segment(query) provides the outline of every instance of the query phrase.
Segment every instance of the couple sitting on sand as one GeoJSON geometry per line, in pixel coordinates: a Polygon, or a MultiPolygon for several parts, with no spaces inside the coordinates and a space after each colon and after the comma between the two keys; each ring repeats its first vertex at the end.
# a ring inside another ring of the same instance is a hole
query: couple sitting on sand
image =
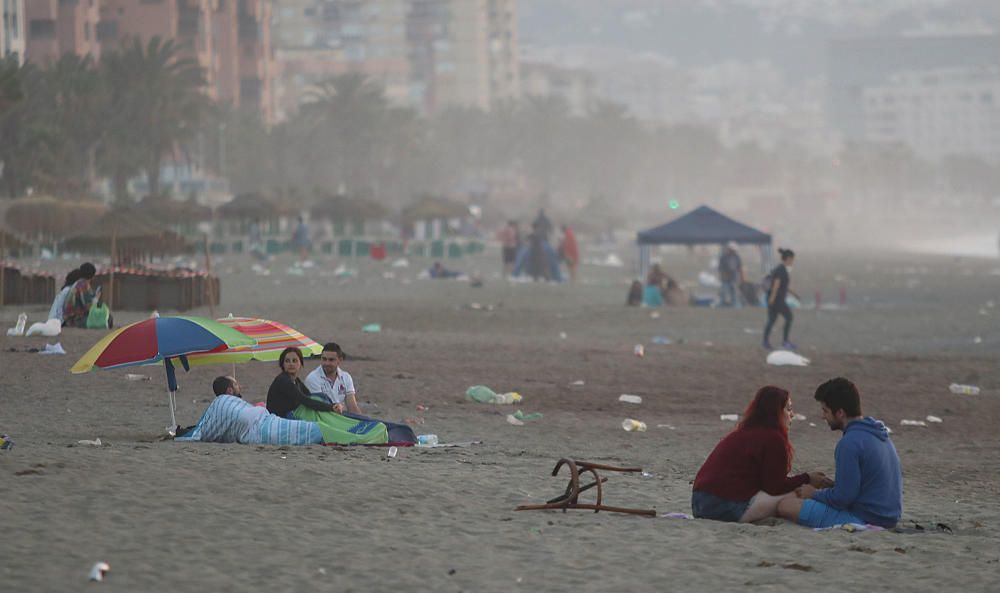
{"type": "Polygon", "coordinates": [[[844,524],[871,524],[887,528],[895,526],[902,512],[902,478],[898,456],[884,424],[874,418],[862,416],[859,392],[852,382],[844,378],[836,378],[819,385],[814,398],[820,403],[823,417],[831,429],[843,431],[843,435],[835,449],[836,483],[819,471],[788,476],[792,463],[793,451],[788,434],[792,413],[791,398],[786,390],[773,386],[762,387],[757,393],[734,430],[717,445],[699,471],[693,485],[692,506],[694,517],[734,522],[753,522],[776,515],[808,527],[821,528],[844,524]]]}
{"type": "Polygon", "coordinates": [[[213,384],[216,399],[195,426],[180,433],[178,440],[193,440],[260,444],[301,445],[322,443],[335,444],[403,444],[417,442],[414,433],[409,426],[372,419],[361,415],[352,378],[339,367],[345,356],[339,345],[331,342],[324,345],[321,355],[322,365],[308,375],[305,384],[297,376],[304,360],[299,348],[290,347],[283,350],[278,360],[282,371],[271,384],[267,394],[266,409],[242,401],[241,388],[235,378],[228,376],[218,377],[213,384]]]}

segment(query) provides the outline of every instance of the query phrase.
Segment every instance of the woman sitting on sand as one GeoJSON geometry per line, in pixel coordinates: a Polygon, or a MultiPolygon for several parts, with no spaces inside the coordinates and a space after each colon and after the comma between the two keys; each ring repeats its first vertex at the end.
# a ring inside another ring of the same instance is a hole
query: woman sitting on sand
{"type": "Polygon", "coordinates": [[[751,522],[776,515],[778,502],[783,496],[807,483],[819,489],[833,484],[822,472],[810,472],[788,477],[794,453],[788,435],[792,411],[790,395],[787,391],[775,386],[765,386],[760,389],[748,406],[736,428],[717,445],[699,471],[694,482],[692,496],[692,508],[694,517],[733,522],[751,522]]]}
{"type": "Polygon", "coordinates": [[[266,406],[268,411],[282,418],[288,418],[289,414],[301,405],[317,411],[334,412],[333,404],[311,398],[308,390],[298,375],[303,365],[303,357],[300,349],[295,347],[289,347],[283,350],[279,358],[279,365],[282,371],[273,381],[267,393],[266,406]]]}

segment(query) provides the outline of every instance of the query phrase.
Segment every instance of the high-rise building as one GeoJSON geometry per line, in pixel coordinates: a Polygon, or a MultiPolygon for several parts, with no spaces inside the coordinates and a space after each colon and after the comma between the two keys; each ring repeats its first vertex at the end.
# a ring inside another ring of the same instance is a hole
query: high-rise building
{"type": "Polygon", "coordinates": [[[32,0],[25,3],[24,21],[25,45],[25,59],[41,64],[56,60],[66,53],[75,53],[79,55],[91,55],[96,59],[100,53],[100,46],[98,38],[100,34],[99,0],[81,0],[69,2],[62,0],[32,0]]]}
{"type": "Polygon", "coordinates": [[[382,85],[391,101],[432,113],[452,105],[488,109],[497,101],[517,97],[520,91],[515,0],[284,0],[275,10],[273,25],[280,84],[277,91],[279,118],[286,117],[296,109],[310,89],[324,78],[348,72],[357,72],[382,85]]]}
{"type": "MultiPolygon", "coordinates": [[[[26,58],[41,65],[66,53],[92,56],[97,60],[102,53],[117,49],[125,39],[137,37],[145,44],[154,37],[172,41],[178,46],[180,56],[194,60],[202,67],[207,82],[205,91],[213,99],[236,107],[245,106],[258,110],[264,122],[274,122],[274,64],[270,42],[271,0],[31,0],[27,4],[26,58]]],[[[19,0],[0,0],[6,3],[13,3],[19,0]]]]}
{"type": "Polygon", "coordinates": [[[1000,65],[1000,34],[983,35],[952,35],[879,37],[836,40],[830,43],[828,51],[828,86],[827,109],[830,124],[849,140],[862,140],[866,138],[866,90],[872,87],[883,86],[896,74],[937,69],[990,67],[1000,65]]]}
{"type": "Polygon", "coordinates": [[[0,58],[10,55],[16,55],[20,63],[24,62],[26,36],[24,31],[25,23],[25,11],[24,0],[0,0],[0,8],[2,8],[2,22],[0,22],[0,58]]]}

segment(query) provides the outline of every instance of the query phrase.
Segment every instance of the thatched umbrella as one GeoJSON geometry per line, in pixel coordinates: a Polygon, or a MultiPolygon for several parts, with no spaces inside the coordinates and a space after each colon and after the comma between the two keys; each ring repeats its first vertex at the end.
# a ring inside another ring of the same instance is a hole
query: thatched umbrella
{"type": "Polygon", "coordinates": [[[404,224],[410,224],[417,221],[424,220],[445,219],[464,218],[470,214],[468,205],[445,198],[435,196],[425,195],[403,209],[402,216],[404,224]]]}
{"type": "Polygon", "coordinates": [[[170,227],[187,227],[199,222],[211,220],[212,209],[192,200],[184,201],[176,200],[166,196],[148,196],[137,204],[136,209],[144,215],[170,227]]]}
{"type": "Polygon", "coordinates": [[[222,217],[233,220],[270,220],[288,214],[289,210],[280,203],[260,193],[253,192],[238,195],[232,200],[224,204],[217,209],[217,214],[222,217]]]}
{"type": "Polygon", "coordinates": [[[65,249],[91,253],[112,253],[112,241],[115,245],[113,260],[126,261],[142,259],[148,256],[181,253],[189,250],[189,245],[181,236],[174,232],[164,228],[132,209],[118,208],[110,211],[89,227],[65,239],[63,245],[65,249]]]}
{"type": "Polygon", "coordinates": [[[375,200],[358,197],[351,197],[343,195],[334,195],[321,200],[312,207],[310,211],[311,217],[315,219],[365,221],[370,220],[381,220],[386,218],[388,214],[387,208],[375,200]]]}
{"type": "Polygon", "coordinates": [[[5,218],[8,227],[30,240],[50,240],[64,237],[79,229],[84,228],[98,219],[107,209],[103,203],[88,201],[73,201],[61,200],[48,196],[35,196],[16,200],[7,208],[5,218]]]}

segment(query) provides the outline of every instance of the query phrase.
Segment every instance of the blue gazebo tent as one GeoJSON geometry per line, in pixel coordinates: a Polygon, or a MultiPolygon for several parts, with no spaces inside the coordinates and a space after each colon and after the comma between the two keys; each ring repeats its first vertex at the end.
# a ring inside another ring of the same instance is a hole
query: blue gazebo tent
{"type": "Polygon", "coordinates": [[[707,206],[700,206],[694,210],[668,223],[639,232],[637,238],[639,253],[640,274],[644,275],[649,266],[649,246],[669,244],[689,245],[706,244],[724,244],[731,241],[740,244],[760,245],[763,267],[767,268],[770,259],[772,236],[732,219],[707,206]]]}

